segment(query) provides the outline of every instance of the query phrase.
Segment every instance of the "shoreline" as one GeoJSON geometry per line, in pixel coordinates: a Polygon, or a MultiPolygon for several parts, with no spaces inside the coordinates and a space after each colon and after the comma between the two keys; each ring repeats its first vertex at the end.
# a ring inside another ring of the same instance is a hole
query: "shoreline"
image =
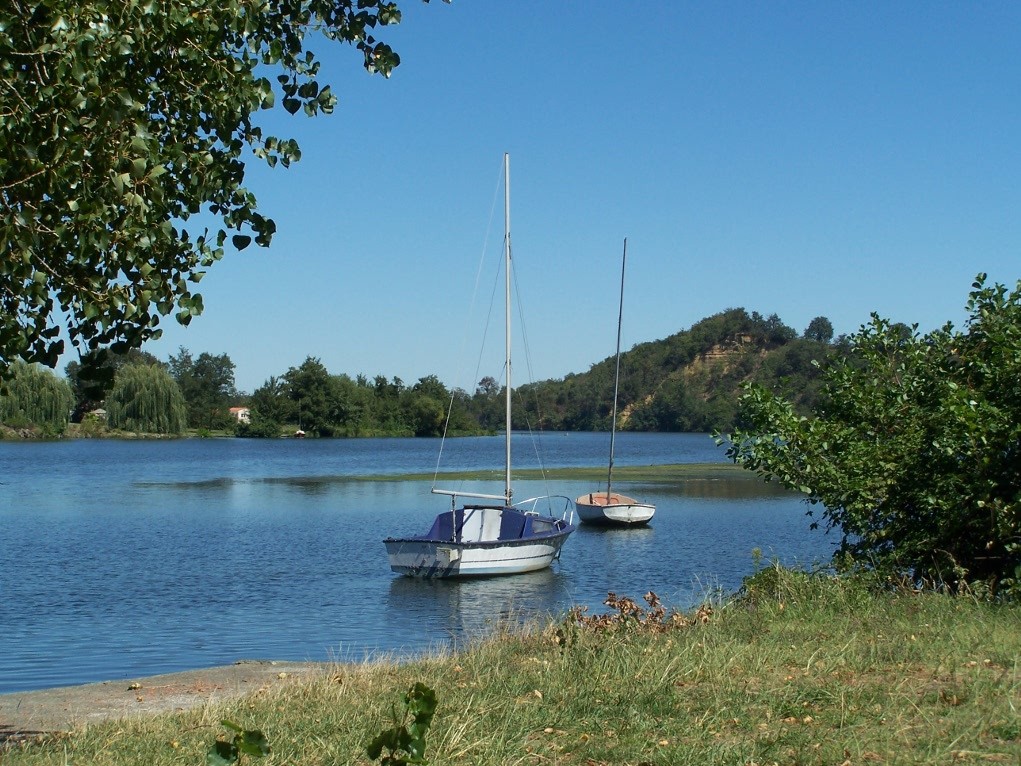
{"type": "Polygon", "coordinates": [[[250,695],[267,688],[300,679],[307,679],[328,671],[336,663],[257,660],[239,660],[233,664],[136,678],[96,682],[80,685],[0,694],[0,746],[38,736],[68,731],[107,720],[185,711],[208,704],[250,695]]]}

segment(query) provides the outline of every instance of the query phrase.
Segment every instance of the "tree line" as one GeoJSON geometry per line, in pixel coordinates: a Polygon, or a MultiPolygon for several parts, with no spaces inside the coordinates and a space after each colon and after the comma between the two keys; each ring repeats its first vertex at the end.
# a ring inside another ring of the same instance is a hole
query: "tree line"
{"type": "MultiPolygon", "coordinates": [[[[298,432],[317,437],[466,435],[494,432],[504,427],[503,387],[492,376],[481,379],[472,392],[448,388],[433,374],[408,385],[399,378],[331,373],[315,356],[271,378],[249,396],[236,390],[234,363],[227,354],[199,353],[182,348],[165,362],[140,349],[118,354],[106,350],[67,365],[63,381],[48,371],[19,362],[8,394],[1,397],[0,421],[12,428],[36,427],[43,434],[60,434],[73,422],[78,433],[95,434],[104,424],[111,430],[174,435],[190,431],[273,438],[298,432]],[[240,422],[230,408],[244,406],[249,418],[240,422]]],[[[817,317],[801,336],[774,316],[766,317],[740,309],[728,309],[666,339],[640,344],[623,355],[618,428],[631,431],[706,431],[733,426],[740,384],[747,379],[798,392],[799,407],[810,408],[819,368],[813,362],[826,359],[842,347],[832,343],[832,326],[826,317],[817,317]]],[[[513,428],[555,430],[609,430],[612,405],[614,358],[607,358],[585,372],[516,388],[513,428]]]]}

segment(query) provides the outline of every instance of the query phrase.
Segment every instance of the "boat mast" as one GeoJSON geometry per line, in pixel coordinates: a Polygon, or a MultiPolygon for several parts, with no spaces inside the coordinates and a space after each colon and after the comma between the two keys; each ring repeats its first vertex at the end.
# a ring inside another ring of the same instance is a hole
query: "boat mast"
{"type": "Polygon", "coordinates": [[[511,391],[512,387],[511,366],[511,272],[510,197],[509,162],[509,153],[504,154],[504,164],[505,192],[504,196],[505,228],[504,248],[505,254],[505,354],[506,376],[505,411],[505,504],[510,506],[512,493],[511,482],[511,391]]]}
{"type": "Polygon", "coordinates": [[[610,453],[608,471],[606,496],[608,504],[610,502],[611,484],[614,455],[614,447],[617,416],[617,408],[619,381],[621,332],[624,289],[624,279],[626,259],[627,240],[625,236],[623,248],[620,294],[616,351],[616,361],[615,378],[612,413],[611,428],[610,453]]]}

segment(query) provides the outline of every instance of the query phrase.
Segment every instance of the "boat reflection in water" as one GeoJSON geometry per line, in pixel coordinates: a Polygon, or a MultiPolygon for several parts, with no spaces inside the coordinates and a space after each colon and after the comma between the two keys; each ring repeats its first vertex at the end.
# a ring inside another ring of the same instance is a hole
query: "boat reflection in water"
{"type": "Polygon", "coordinates": [[[559,572],[547,568],[509,578],[499,576],[467,579],[431,579],[400,577],[391,579],[386,606],[386,622],[395,633],[413,635],[428,624],[428,631],[437,637],[434,648],[449,646],[457,647],[490,634],[502,626],[517,627],[546,618],[559,616],[551,611],[555,605],[569,603],[569,579],[559,572]]]}

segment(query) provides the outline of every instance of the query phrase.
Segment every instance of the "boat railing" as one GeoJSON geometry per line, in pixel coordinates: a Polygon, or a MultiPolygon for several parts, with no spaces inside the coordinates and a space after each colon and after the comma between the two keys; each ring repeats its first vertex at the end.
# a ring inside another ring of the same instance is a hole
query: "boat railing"
{"type": "Polygon", "coordinates": [[[574,511],[575,505],[572,499],[563,495],[543,495],[515,502],[513,506],[527,513],[535,515],[548,515],[555,518],[559,518],[570,524],[574,524],[574,511]],[[536,509],[540,503],[545,503],[548,509],[543,513],[536,509]]]}
{"type": "MultiPolygon", "coordinates": [[[[563,495],[542,495],[514,502],[511,507],[533,515],[545,515],[563,520],[570,524],[574,524],[575,503],[573,499],[563,495]],[[539,506],[545,502],[546,509],[540,510],[539,506]]],[[[438,495],[449,496],[451,500],[451,507],[455,508],[458,498],[486,499],[504,501],[504,497],[499,495],[432,488],[431,492],[438,495]]]]}

